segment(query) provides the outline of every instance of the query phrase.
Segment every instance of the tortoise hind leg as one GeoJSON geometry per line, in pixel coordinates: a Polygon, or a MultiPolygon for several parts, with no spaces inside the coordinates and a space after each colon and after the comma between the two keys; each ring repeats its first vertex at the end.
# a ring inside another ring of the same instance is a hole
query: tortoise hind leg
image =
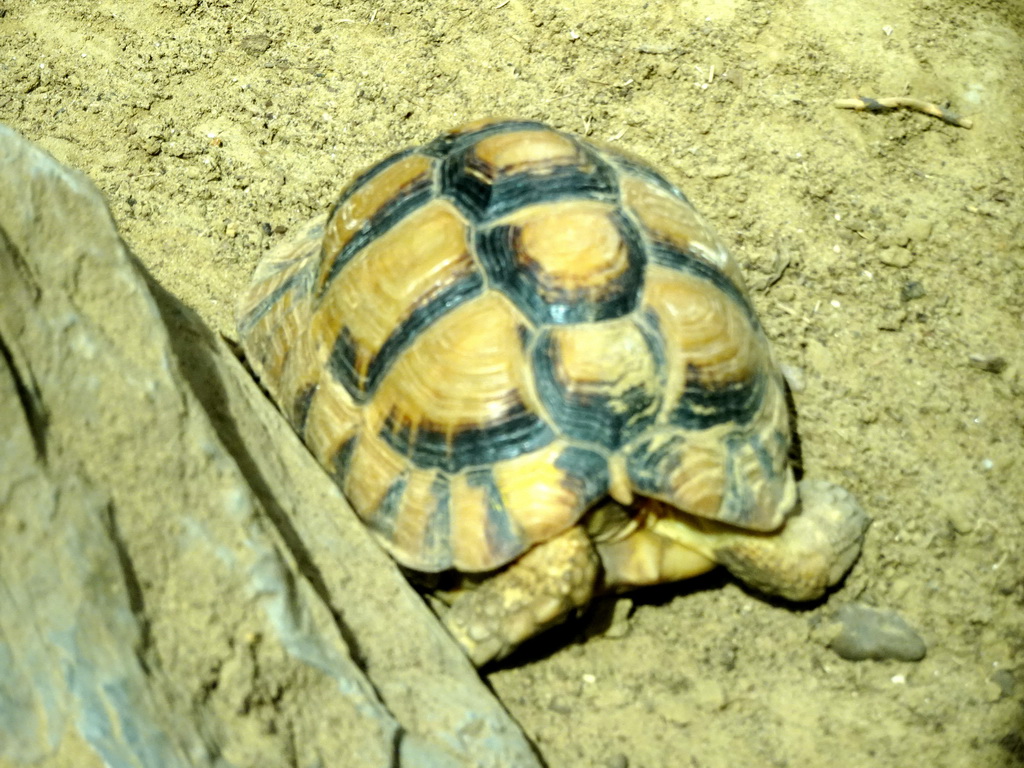
{"type": "Polygon", "coordinates": [[[474,664],[480,666],[505,656],[523,641],[566,618],[573,610],[587,604],[593,594],[599,567],[598,557],[589,538],[582,528],[578,526],[536,546],[502,571],[487,578],[474,587],[458,593],[442,618],[448,630],[463,647],[474,664]]]}

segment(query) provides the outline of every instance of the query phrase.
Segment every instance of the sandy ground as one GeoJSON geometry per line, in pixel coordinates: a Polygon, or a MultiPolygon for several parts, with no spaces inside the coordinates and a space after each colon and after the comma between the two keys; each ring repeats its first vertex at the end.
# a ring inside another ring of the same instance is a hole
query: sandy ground
{"type": "Polygon", "coordinates": [[[504,0],[395,3],[195,0],[0,0],[0,118],[99,184],[128,243],[162,283],[224,334],[233,335],[233,306],[259,257],[301,222],[327,208],[346,178],[384,155],[489,113],[534,118],[625,147],[661,167],[710,218],[743,265],[778,355],[793,370],[806,472],[843,483],[858,494],[874,519],[863,557],[840,591],[808,610],[767,603],[720,576],[597,605],[590,614],[528,648],[488,680],[552,766],[857,766],[1024,766],[1024,206],[1024,2],[833,0],[575,3],[504,0]],[[855,600],[899,612],[928,642],[928,656],[920,662],[844,662],[824,646],[822,628],[837,605],[855,600]],[[908,95],[941,102],[975,121],[969,131],[908,111],[877,116],[833,108],[836,97],[908,95]]]}

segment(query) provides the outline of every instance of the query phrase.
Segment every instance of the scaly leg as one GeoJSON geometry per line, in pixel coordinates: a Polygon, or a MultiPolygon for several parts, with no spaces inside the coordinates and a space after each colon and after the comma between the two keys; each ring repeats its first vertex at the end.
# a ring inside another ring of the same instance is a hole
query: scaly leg
{"type": "Polygon", "coordinates": [[[592,542],[582,528],[576,526],[561,534],[536,546],[506,568],[475,586],[457,594],[443,618],[448,630],[464,648],[475,665],[480,666],[504,656],[529,637],[564,619],[575,609],[587,604],[593,595],[599,564],[592,542]]]}

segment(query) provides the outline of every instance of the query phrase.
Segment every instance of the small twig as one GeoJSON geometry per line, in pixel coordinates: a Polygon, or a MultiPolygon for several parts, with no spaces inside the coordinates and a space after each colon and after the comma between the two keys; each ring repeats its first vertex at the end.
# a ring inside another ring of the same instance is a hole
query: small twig
{"type": "Polygon", "coordinates": [[[949,124],[969,129],[973,126],[973,121],[959,116],[945,108],[937,104],[907,97],[892,97],[877,99],[866,97],[836,100],[833,105],[838,108],[851,109],[876,113],[882,113],[904,108],[930,115],[938,118],[949,124]]]}

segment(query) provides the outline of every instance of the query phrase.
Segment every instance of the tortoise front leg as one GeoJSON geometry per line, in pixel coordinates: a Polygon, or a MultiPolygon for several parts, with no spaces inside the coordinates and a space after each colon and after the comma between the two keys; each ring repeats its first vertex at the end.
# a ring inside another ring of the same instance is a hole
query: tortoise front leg
{"type": "Polygon", "coordinates": [[[474,664],[480,666],[503,657],[525,640],[566,618],[573,610],[587,604],[593,595],[600,562],[589,537],[578,525],[561,534],[538,545],[504,569],[464,592],[459,592],[442,618],[448,630],[463,647],[474,664]]]}

